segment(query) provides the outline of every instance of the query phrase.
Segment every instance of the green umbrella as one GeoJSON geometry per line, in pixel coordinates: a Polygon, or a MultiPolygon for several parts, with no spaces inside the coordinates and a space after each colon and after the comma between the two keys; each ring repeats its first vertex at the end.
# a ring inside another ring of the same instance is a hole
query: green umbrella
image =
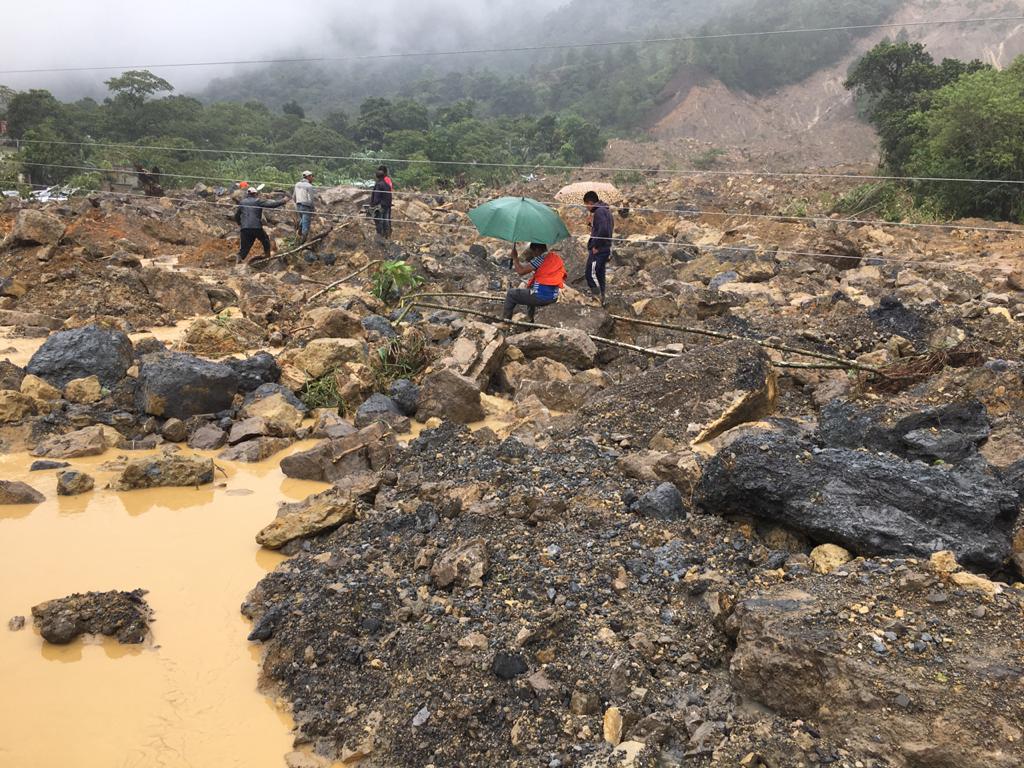
{"type": "Polygon", "coordinates": [[[489,202],[470,211],[468,215],[482,236],[492,237],[514,243],[521,242],[534,242],[552,245],[570,237],[568,229],[558,214],[546,205],[525,197],[504,197],[489,202]]]}

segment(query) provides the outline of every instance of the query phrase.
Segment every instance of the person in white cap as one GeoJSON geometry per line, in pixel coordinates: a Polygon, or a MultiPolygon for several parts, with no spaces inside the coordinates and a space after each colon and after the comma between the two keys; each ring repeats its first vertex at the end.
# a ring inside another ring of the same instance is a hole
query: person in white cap
{"type": "Polygon", "coordinates": [[[300,242],[305,243],[309,234],[313,212],[315,207],[315,199],[316,191],[313,185],[314,175],[312,171],[305,171],[302,175],[302,180],[295,185],[294,192],[294,200],[299,213],[299,230],[300,242]]]}

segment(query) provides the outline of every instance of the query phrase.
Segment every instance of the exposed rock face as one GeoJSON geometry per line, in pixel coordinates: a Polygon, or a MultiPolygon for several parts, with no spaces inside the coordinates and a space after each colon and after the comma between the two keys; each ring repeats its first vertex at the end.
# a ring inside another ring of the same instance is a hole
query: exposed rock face
{"type": "Polygon", "coordinates": [[[20,389],[21,393],[39,401],[52,401],[60,399],[62,395],[60,390],[52,386],[40,378],[31,374],[24,376],[20,383],[20,389]]]}
{"type": "Polygon", "coordinates": [[[480,389],[485,388],[494,374],[501,365],[507,345],[503,334],[493,326],[475,322],[468,322],[452,345],[450,352],[438,365],[453,368],[457,373],[474,381],[480,389]]]}
{"type": "Polygon", "coordinates": [[[61,240],[65,232],[65,225],[63,220],[55,215],[32,209],[25,209],[18,212],[14,226],[5,244],[22,244],[55,245],[61,240]]]}
{"type": "Polygon", "coordinates": [[[322,338],[359,338],[363,336],[363,327],[358,316],[351,312],[340,308],[317,307],[308,311],[304,316],[303,325],[310,325],[309,338],[313,339],[322,338]]]}
{"type": "Polygon", "coordinates": [[[179,418],[183,420],[196,415],[217,413],[230,407],[238,386],[238,376],[229,366],[203,360],[186,354],[171,354],[144,363],[140,366],[138,395],[140,408],[146,413],[154,416],[179,418]]]}
{"type": "Polygon", "coordinates": [[[311,341],[305,348],[282,355],[281,361],[296,367],[312,379],[316,379],[338,368],[345,363],[364,363],[366,358],[366,344],[360,340],[348,338],[322,338],[311,341]]]}
{"type": "Polygon", "coordinates": [[[0,480],[0,504],[5,505],[32,505],[41,503],[46,499],[43,495],[25,483],[17,481],[0,480]]]}
{"type": "Polygon", "coordinates": [[[32,456],[59,459],[77,458],[102,455],[111,445],[112,439],[108,438],[103,426],[97,425],[62,435],[50,437],[39,444],[32,452],[32,456]]]}
{"type": "Polygon", "coordinates": [[[311,536],[328,531],[354,519],[360,499],[371,501],[379,486],[379,478],[373,473],[359,473],[348,478],[339,486],[309,497],[302,502],[280,505],[277,517],[256,536],[257,543],[269,549],[277,549],[294,540],[311,536]]]}
{"type": "Polygon", "coordinates": [[[27,395],[11,390],[0,390],[0,423],[6,423],[17,422],[36,414],[37,409],[35,400],[27,395]]]}
{"type": "Polygon", "coordinates": [[[819,421],[819,437],[828,447],[847,448],[865,448],[928,461],[941,460],[948,463],[955,463],[977,453],[977,447],[988,438],[991,430],[985,406],[980,401],[975,400],[912,411],[885,406],[863,409],[852,403],[835,401],[823,408],[819,421]]]}
{"type": "Polygon", "coordinates": [[[459,542],[440,554],[431,568],[431,578],[435,586],[443,589],[456,585],[464,587],[479,587],[489,567],[489,559],[487,541],[478,537],[465,542],[459,542]]]}
{"type": "Polygon", "coordinates": [[[94,478],[85,473],[73,470],[59,472],[57,476],[57,493],[61,496],[71,496],[80,495],[93,490],[95,483],[94,478]]]}
{"type": "Polygon", "coordinates": [[[102,387],[96,375],[70,381],[66,386],[64,392],[64,396],[69,402],[77,404],[92,404],[97,402],[103,398],[102,387]]]}
{"type": "Polygon", "coordinates": [[[860,555],[895,554],[926,556],[943,549],[953,550],[961,562],[980,568],[1000,569],[1010,557],[1010,535],[1020,507],[1017,495],[1002,482],[971,467],[938,468],[892,456],[845,449],[815,449],[811,444],[775,432],[743,436],[708,462],[694,499],[703,510],[717,514],[752,515],[800,530],[820,542],[837,543],[860,555]]]}
{"type": "Polygon", "coordinates": [[[203,284],[181,273],[154,267],[141,270],[139,274],[146,289],[156,302],[166,311],[181,316],[201,316],[210,314],[212,310],[210,298],[203,284]]]}
{"type": "Polygon", "coordinates": [[[188,446],[195,450],[216,450],[222,447],[227,441],[227,433],[219,427],[213,424],[207,424],[196,429],[188,439],[188,446]]]}
{"type": "Polygon", "coordinates": [[[543,329],[513,336],[508,339],[509,344],[521,350],[526,357],[531,359],[541,357],[548,358],[581,370],[593,367],[598,351],[595,343],[591,340],[586,332],[578,329],[543,329]]]}
{"type": "Polygon", "coordinates": [[[366,427],[377,421],[387,424],[398,431],[404,431],[408,429],[409,423],[408,417],[403,414],[396,403],[389,397],[379,394],[374,394],[358,407],[353,424],[358,428],[366,427]]]}
{"type": "Polygon", "coordinates": [[[433,417],[449,421],[466,424],[483,420],[486,414],[482,405],[479,388],[473,380],[463,376],[450,369],[441,369],[427,376],[422,385],[416,418],[422,423],[433,417]]]}
{"type": "Polygon", "coordinates": [[[214,464],[212,459],[202,459],[168,455],[133,461],[128,464],[114,484],[115,490],[124,491],[162,487],[192,487],[212,483],[214,476],[214,464]]]}
{"type": "Polygon", "coordinates": [[[288,438],[261,436],[233,446],[220,453],[218,458],[227,461],[235,461],[249,463],[256,463],[261,462],[286,449],[292,445],[293,440],[288,438]]]}
{"type": "Polygon", "coordinates": [[[279,436],[292,436],[301,426],[305,415],[281,393],[276,393],[256,400],[246,405],[240,413],[245,418],[256,418],[261,419],[267,424],[271,431],[267,433],[279,436]]]}
{"type": "Polygon", "coordinates": [[[77,594],[43,603],[32,608],[33,621],[46,641],[55,644],[67,644],[83,634],[102,635],[114,637],[122,644],[141,644],[146,638],[152,611],[144,599],[145,590],[137,589],[131,592],[113,592],[77,594]]]}
{"type": "Polygon", "coordinates": [[[281,379],[281,370],[278,366],[275,358],[267,352],[261,352],[242,360],[232,359],[224,362],[237,374],[239,382],[238,386],[239,392],[250,393],[267,384],[275,384],[281,379]]]}
{"type": "Polygon", "coordinates": [[[411,417],[415,415],[417,410],[420,396],[420,388],[410,381],[406,379],[401,379],[392,383],[389,389],[389,395],[404,415],[411,417]]]}
{"type": "Polygon", "coordinates": [[[739,603],[729,623],[738,640],[731,664],[732,681],[744,694],[788,717],[816,721],[827,734],[841,740],[855,752],[876,755],[887,765],[915,768],[1006,768],[1024,763],[1024,748],[1018,736],[1024,712],[1015,690],[1020,688],[1019,633],[1000,629],[1000,622],[971,618],[994,610],[997,614],[1020,609],[1020,596],[990,598],[979,592],[946,591],[939,576],[884,563],[840,566],[836,576],[814,576],[798,590],[785,585],[739,603]],[[932,601],[943,599],[946,608],[938,612],[932,601]],[[854,611],[836,611],[835,606],[856,606],[854,611]],[[893,607],[898,607],[905,619],[893,618],[893,607]],[[945,645],[938,637],[956,637],[945,645]]]}
{"type": "Polygon", "coordinates": [[[133,362],[133,351],[131,342],[127,336],[120,331],[101,328],[95,325],[89,325],[84,327],[52,334],[31,359],[26,369],[30,373],[38,376],[57,388],[63,389],[70,381],[95,375],[103,387],[112,388],[122,379],[133,362]]]}
{"type": "Polygon", "coordinates": [[[578,422],[593,428],[629,435],[637,446],[646,448],[655,436],[674,443],[706,442],[741,424],[761,419],[774,411],[777,392],[776,377],[763,348],[749,342],[727,342],[700,348],[692,354],[671,360],[595,396],[579,413],[578,422]],[[694,424],[700,431],[696,435],[689,429],[694,424]]]}
{"type": "Polygon", "coordinates": [[[395,439],[389,428],[378,422],[367,427],[356,434],[346,437],[325,440],[310,450],[294,454],[283,459],[280,468],[288,477],[334,483],[350,476],[383,469],[391,456],[395,446],[395,439]]]}
{"type": "Polygon", "coordinates": [[[264,335],[263,329],[248,319],[241,317],[213,318],[199,318],[191,324],[182,340],[181,349],[196,354],[214,357],[244,352],[257,346],[262,342],[264,335]]]}

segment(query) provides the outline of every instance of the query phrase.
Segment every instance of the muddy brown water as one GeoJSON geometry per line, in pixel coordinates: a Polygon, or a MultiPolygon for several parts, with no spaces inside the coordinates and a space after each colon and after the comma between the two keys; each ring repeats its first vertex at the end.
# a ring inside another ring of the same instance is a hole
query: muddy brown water
{"type": "Polygon", "coordinates": [[[283,559],[256,546],[253,535],[275,516],[278,501],[301,499],[328,486],[284,478],[278,467],[283,453],[260,465],[221,464],[229,477],[218,476],[217,486],[203,489],[160,489],[118,493],[102,489],[113,475],[98,468],[118,455],[112,451],[103,457],[73,460],[74,467],[95,475],[99,491],[74,498],[57,497],[55,472],[28,472],[31,458],[23,454],[0,456],[0,478],[27,481],[48,498],[36,507],[0,506],[0,687],[0,765],[15,768],[187,768],[280,768],[290,747],[291,720],[278,705],[257,691],[259,649],[246,642],[249,626],[238,609],[249,590],[283,559]],[[145,588],[155,614],[151,642],[136,648],[90,638],[62,647],[46,644],[31,625],[30,606],[78,591],[145,588]],[[28,617],[28,627],[18,632],[9,632],[6,621],[17,614],[28,617]]]}

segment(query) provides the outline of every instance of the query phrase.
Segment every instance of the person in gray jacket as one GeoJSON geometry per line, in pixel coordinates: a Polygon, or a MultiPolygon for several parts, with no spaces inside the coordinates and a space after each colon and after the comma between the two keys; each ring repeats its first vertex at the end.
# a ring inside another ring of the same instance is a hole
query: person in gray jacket
{"type": "Polygon", "coordinates": [[[301,243],[305,243],[309,234],[312,216],[315,206],[316,191],[312,183],[315,175],[310,171],[305,171],[302,175],[302,180],[295,185],[294,192],[294,200],[299,213],[299,235],[301,243]]]}
{"type": "Polygon", "coordinates": [[[265,256],[269,257],[271,253],[271,243],[268,235],[263,226],[263,209],[281,208],[287,202],[287,198],[276,201],[265,201],[259,199],[259,190],[254,187],[249,187],[245,198],[237,206],[234,219],[240,226],[240,248],[235,263],[247,262],[249,254],[254,243],[258,240],[262,245],[265,256]]]}

